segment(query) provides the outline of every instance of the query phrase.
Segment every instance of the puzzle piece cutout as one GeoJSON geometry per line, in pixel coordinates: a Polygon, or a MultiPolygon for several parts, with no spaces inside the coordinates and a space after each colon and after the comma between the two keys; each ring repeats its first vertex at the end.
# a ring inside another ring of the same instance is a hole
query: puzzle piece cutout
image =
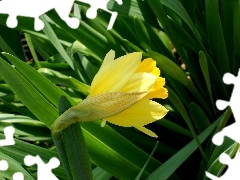
{"type": "Polygon", "coordinates": [[[232,160],[231,158],[228,154],[224,153],[221,154],[219,158],[219,161],[223,164],[227,164],[228,166],[228,168],[226,172],[220,177],[215,176],[207,172],[206,171],[206,175],[209,179],[210,178],[213,180],[239,180],[240,178],[240,173],[239,169],[240,165],[240,151],[238,150],[234,158],[232,160]]]}
{"type": "Polygon", "coordinates": [[[15,131],[15,130],[12,126],[8,126],[4,128],[5,139],[1,139],[0,142],[0,146],[7,146],[14,145],[15,143],[13,136],[15,131]]]}
{"type": "Polygon", "coordinates": [[[61,0],[63,1],[53,0],[50,1],[46,0],[1,0],[0,3],[0,13],[3,14],[8,14],[9,16],[7,20],[7,26],[11,28],[15,28],[18,25],[17,16],[31,17],[34,18],[35,22],[34,23],[34,28],[37,32],[38,31],[44,28],[44,23],[39,18],[39,17],[47,12],[52,9],[55,9],[58,14],[62,20],[63,20],[67,23],[69,27],[73,28],[77,28],[79,25],[80,21],[76,18],[74,17],[70,18],[69,15],[70,11],[71,11],[74,0],[61,0]]]}
{"type": "MultiPolygon", "coordinates": [[[[34,29],[37,31],[44,29],[44,23],[39,17],[47,12],[52,9],[55,9],[60,18],[66,22],[69,27],[75,29],[80,25],[80,20],[75,17],[69,17],[72,7],[74,3],[74,0],[63,0],[61,1],[55,0],[5,0],[0,0],[0,13],[9,15],[6,22],[7,26],[11,28],[15,28],[18,23],[17,16],[21,16],[34,18],[34,29]]],[[[111,17],[110,22],[108,26],[108,31],[112,28],[117,16],[117,12],[113,12],[107,9],[107,5],[109,0],[77,0],[77,1],[86,3],[91,6],[87,12],[87,17],[91,19],[95,18],[97,14],[97,9],[102,9],[110,13],[111,17]]],[[[122,0],[116,0],[118,4],[122,5],[122,0]]]]}
{"type": "Polygon", "coordinates": [[[216,105],[219,110],[223,110],[224,109],[228,106],[230,106],[233,113],[233,114],[235,121],[234,123],[226,127],[216,134],[214,136],[212,140],[214,144],[218,145],[219,146],[223,143],[224,139],[224,136],[227,136],[233,140],[239,143],[240,143],[240,137],[239,133],[240,127],[240,113],[239,109],[240,99],[240,68],[237,77],[229,73],[225,73],[224,77],[223,75],[223,80],[225,84],[234,84],[234,87],[229,102],[222,100],[217,100],[216,105]]]}
{"type": "MultiPolygon", "coordinates": [[[[5,160],[0,160],[0,171],[6,171],[9,167],[8,162],[5,160]]],[[[17,172],[13,174],[13,180],[24,180],[24,177],[22,173],[21,172],[17,172]]]]}
{"type": "MultiPolygon", "coordinates": [[[[237,76],[235,76],[230,73],[225,73],[223,77],[223,82],[226,84],[234,84],[234,86],[229,102],[222,100],[217,100],[216,105],[219,110],[223,110],[228,106],[230,106],[234,116],[235,122],[223,128],[221,131],[217,133],[213,136],[212,140],[214,144],[219,146],[223,144],[224,138],[226,136],[239,143],[240,143],[240,136],[239,132],[240,128],[240,112],[238,107],[240,103],[240,68],[237,76]]],[[[225,153],[222,153],[219,158],[219,161],[223,164],[227,164],[228,168],[226,172],[220,177],[215,176],[207,172],[206,171],[206,176],[212,179],[213,180],[239,180],[240,178],[240,173],[239,169],[240,165],[240,151],[238,150],[234,158],[232,160],[229,155],[225,153]]]]}
{"type": "Polygon", "coordinates": [[[0,171],[6,171],[8,168],[8,162],[5,160],[0,160],[0,171]]]}
{"type": "MultiPolygon", "coordinates": [[[[52,173],[52,169],[56,168],[60,165],[60,161],[56,158],[55,157],[51,158],[49,162],[46,165],[38,155],[36,156],[27,155],[24,159],[24,161],[25,165],[30,166],[37,164],[38,168],[37,179],[40,180],[45,180],[47,176],[47,179],[50,180],[58,180],[58,178],[52,173]]],[[[14,145],[15,143],[13,136],[14,136],[15,129],[11,126],[8,126],[4,128],[5,139],[1,140],[0,141],[0,146],[7,146],[14,145]]],[[[6,171],[9,167],[8,162],[5,160],[0,160],[0,171],[6,171]]],[[[17,172],[13,174],[13,180],[24,180],[24,176],[21,172],[17,172]]]]}
{"type": "Polygon", "coordinates": [[[21,172],[17,172],[13,174],[13,180],[24,180],[24,176],[21,172]]]}
{"type": "MultiPolygon", "coordinates": [[[[91,5],[91,7],[87,10],[86,15],[89,19],[93,19],[96,18],[97,14],[97,10],[100,9],[101,9],[111,14],[111,16],[109,24],[107,30],[113,29],[112,28],[114,23],[117,17],[118,13],[116,12],[115,12],[108,10],[107,5],[109,1],[110,0],[97,0],[99,1],[93,0],[77,0],[77,1],[85,3],[91,5]]],[[[116,0],[119,5],[122,5],[122,0],[116,0]]]]}
{"type": "Polygon", "coordinates": [[[56,158],[55,157],[51,158],[49,162],[46,165],[38,155],[36,156],[27,155],[24,159],[24,161],[25,165],[30,166],[37,164],[38,168],[37,177],[38,180],[45,180],[47,176],[47,179],[50,180],[58,180],[58,178],[52,173],[52,169],[56,168],[60,165],[60,161],[56,158]]]}

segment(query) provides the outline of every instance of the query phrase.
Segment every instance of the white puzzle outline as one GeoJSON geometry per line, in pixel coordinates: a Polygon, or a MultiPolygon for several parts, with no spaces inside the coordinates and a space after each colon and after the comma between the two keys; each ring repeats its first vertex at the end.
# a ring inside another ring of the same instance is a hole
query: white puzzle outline
{"type": "MultiPolygon", "coordinates": [[[[212,139],[213,143],[218,146],[222,145],[225,136],[229,137],[230,138],[238,143],[240,143],[240,135],[239,131],[240,127],[240,111],[238,110],[238,106],[240,103],[240,68],[237,76],[232,75],[234,74],[229,73],[225,73],[223,77],[223,82],[226,84],[234,84],[233,90],[229,101],[222,100],[218,100],[216,101],[216,105],[219,110],[223,110],[227,107],[230,106],[235,120],[235,122],[225,127],[219,132],[214,135],[212,139]]],[[[207,177],[212,179],[213,180],[239,180],[240,178],[240,173],[239,169],[240,165],[240,148],[239,148],[234,158],[231,158],[228,154],[224,153],[220,154],[219,161],[223,164],[227,164],[228,168],[226,172],[220,177],[215,176],[208,172],[205,172],[205,173],[207,177]]]]}
{"type": "Polygon", "coordinates": [[[48,163],[44,163],[42,159],[41,159],[39,155],[34,156],[30,155],[27,155],[24,159],[24,161],[25,165],[30,166],[37,164],[38,168],[37,175],[37,179],[40,180],[45,180],[47,176],[47,179],[50,180],[58,180],[58,178],[52,173],[52,169],[53,169],[57,168],[60,164],[60,162],[56,157],[52,157],[49,161],[48,163]]]}
{"type": "MultiPolygon", "coordinates": [[[[24,159],[24,164],[27,166],[31,166],[35,164],[37,164],[38,168],[37,171],[37,180],[45,180],[47,176],[47,179],[50,180],[58,180],[58,178],[52,173],[52,169],[56,168],[60,165],[60,161],[55,157],[52,157],[49,161],[48,163],[44,163],[42,159],[41,159],[39,155],[34,156],[30,155],[26,155],[24,159]]],[[[0,147],[4,146],[8,146],[15,145],[14,134],[15,130],[14,127],[10,126],[8,126],[4,128],[4,131],[5,139],[0,139],[0,147]]],[[[5,160],[0,160],[0,171],[6,171],[9,167],[9,165],[7,161],[5,160]]],[[[24,180],[24,176],[23,173],[19,172],[15,172],[12,177],[13,180],[24,180]]]]}
{"type": "MultiPolygon", "coordinates": [[[[0,14],[7,14],[9,15],[7,19],[6,24],[9,28],[13,28],[17,27],[18,23],[17,16],[21,16],[34,18],[34,29],[37,31],[44,29],[44,23],[39,17],[54,8],[60,18],[65,21],[67,25],[73,29],[79,28],[80,20],[75,17],[69,17],[71,10],[75,0],[60,0],[62,1],[54,0],[0,0],[0,14]]],[[[111,14],[110,21],[107,30],[112,29],[114,23],[117,17],[118,13],[113,11],[110,11],[107,7],[109,0],[76,0],[76,1],[85,3],[90,5],[90,8],[87,10],[86,15],[90,20],[96,18],[98,9],[101,9],[111,14]]],[[[119,5],[123,4],[122,0],[115,0],[119,5]]]]}

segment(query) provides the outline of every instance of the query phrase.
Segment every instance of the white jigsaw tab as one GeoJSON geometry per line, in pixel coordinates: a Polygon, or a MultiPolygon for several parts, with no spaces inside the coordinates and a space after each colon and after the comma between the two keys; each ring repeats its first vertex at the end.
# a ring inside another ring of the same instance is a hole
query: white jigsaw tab
{"type": "MultiPolygon", "coordinates": [[[[44,29],[44,23],[39,17],[52,9],[55,9],[60,18],[66,22],[69,27],[75,29],[80,25],[80,20],[75,17],[68,17],[72,9],[73,3],[74,5],[74,0],[60,0],[62,1],[54,0],[0,0],[0,13],[9,15],[6,22],[7,26],[11,28],[15,28],[18,24],[17,16],[29,17],[34,18],[34,29],[37,31],[44,29]]],[[[118,13],[108,10],[107,5],[110,0],[77,0],[77,1],[85,3],[91,6],[88,10],[86,14],[88,18],[93,19],[97,16],[97,10],[102,9],[105,11],[110,13],[111,15],[110,21],[107,29],[109,30],[112,29],[114,23],[117,17],[118,13]]],[[[116,0],[119,5],[123,4],[122,0],[116,0]]]]}
{"type": "Polygon", "coordinates": [[[56,168],[60,165],[60,161],[56,158],[55,157],[51,158],[49,162],[46,165],[43,161],[38,155],[36,156],[27,155],[24,159],[24,161],[25,165],[30,166],[37,164],[38,168],[37,177],[38,180],[46,180],[47,177],[47,180],[58,180],[58,178],[52,173],[52,169],[56,168]]]}
{"type": "Polygon", "coordinates": [[[3,14],[8,14],[9,16],[7,20],[7,26],[11,28],[15,28],[18,25],[17,16],[31,17],[34,18],[35,22],[34,23],[34,28],[37,32],[38,31],[44,28],[44,23],[39,18],[39,17],[47,12],[52,9],[55,9],[58,14],[62,20],[64,20],[68,25],[70,27],[74,29],[78,27],[80,22],[77,18],[74,17],[70,18],[69,16],[69,12],[70,14],[74,1],[75,0],[60,0],[62,1],[55,0],[24,0],[1,0],[0,3],[0,13],[3,14]]]}
{"type": "Polygon", "coordinates": [[[13,180],[24,180],[24,176],[21,172],[17,172],[13,174],[13,180]]]}
{"type": "Polygon", "coordinates": [[[228,169],[227,170],[221,177],[217,177],[213,175],[210,173],[206,172],[206,176],[212,180],[239,180],[240,178],[240,173],[239,169],[240,165],[240,157],[239,148],[234,158],[232,160],[229,155],[225,153],[222,153],[219,158],[219,160],[222,164],[226,164],[228,165],[228,169]]]}
{"type": "Polygon", "coordinates": [[[6,171],[8,168],[8,162],[5,160],[0,160],[0,171],[6,171]]]}
{"type": "Polygon", "coordinates": [[[240,138],[239,134],[240,126],[240,113],[239,109],[240,99],[240,68],[237,77],[229,73],[225,73],[224,77],[223,75],[223,80],[225,84],[234,84],[234,87],[229,102],[222,100],[218,100],[216,103],[216,105],[219,110],[223,110],[224,109],[228,106],[230,106],[233,113],[233,114],[235,121],[234,123],[230,125],[225,127],[225,128],[216,134],[214,136],[212,140],[214,144],[218,145],[219,146],[223,143],[224,139],[224,136],[226,136],[239,143],[240,143],[240,138]]]}
{"type": "Polygon", "coordinates": [[[8,126],[4,128],[5,139],[1,139],[0,142],[0,146],[7,146],[14,145],[15,143],[13,136],[14,136],[15,129],[11,126],[8,126]]]}
{"type": "MultiPolygon", "coordinates": [[[[97,0],[99,1],[93,0],[77,0],[77,1],[85,3],[90,5],[91,6],[87,11],[86,15],[89,19],[93,19],[96,18],[97,14],[97,10],[100,9],[101,9],[111,14],[111,16],[109,24],[107,30],[113,29],[112,28],[114,23],[117,17],[118,12],[115,12],[108,10],[107,5],[109,1],[110,0],[97,0]]],[[[122,0],[116,0],[119,5],[122,5],[122,0]]]]}

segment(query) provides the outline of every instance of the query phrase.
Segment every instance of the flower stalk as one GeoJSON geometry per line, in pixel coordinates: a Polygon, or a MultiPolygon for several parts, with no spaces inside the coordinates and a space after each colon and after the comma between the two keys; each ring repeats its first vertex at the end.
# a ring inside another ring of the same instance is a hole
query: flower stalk
{"type": "MultiPolygon", "coordinates": [[[[90,180],[93,179],[91,166],[90,159],[88,154],[86,145],[82,131],[80,126],[79,123],[74,123],[76,124],[72,124],[66,128],[60,133],[59,132],[58,137],[57,139],[53,137],[54,142],[57,150],[60,157],[61,162],[69,179],[86,179],[90,180]]],[[[60,107],[59,109],[61,114],[68,110],[71,105],[68,100],[64,97],[63,96],[60,100],[60,107]]]]}

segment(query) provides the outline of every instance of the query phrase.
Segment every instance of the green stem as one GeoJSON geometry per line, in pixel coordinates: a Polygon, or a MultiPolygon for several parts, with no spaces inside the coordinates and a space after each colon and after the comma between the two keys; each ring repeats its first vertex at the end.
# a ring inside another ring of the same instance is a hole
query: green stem
{"type": "Polygon", "coordinates": [[[53,138],[54,143],[55,145],[60,158],[61,164],[62,162],[63,167],[65,170],[66,174],[68,178],[69,179],[71,180],[72,178],[72,176],[70,168],[68,164],[68,160],[64,145],[63,140],[63,139],[61,136],[59,139],[55,139],[53,138]]]}
{"type": "MultiPolygon", "coordinates": [[[[53,137],[54,142],[64,168],[68,177],[68,179],[73,180],[82,179],[91,180],[93,179],[91,165],[84,138],[81,128],[79,124],[80,123],[76,123],[71,125],[62,131],[59,135],[59,137],[53,137]]],[[[60,115],[72,106],[70,103],[65,97],[61,97],[60,101],[59,112],[60,115]]]]}
{"type": "Polygon", "coordinates": [[[72,173],[72,176],[73,180],[81,179],[86,180],[84,179],[89,180],[93,179],[91,165],[84,138],[81,128],[79,124],[80,123],[76,123],[71,125],[62,131],[62,135],[64,144],[68,159],[70,168],[72,173]]]}

